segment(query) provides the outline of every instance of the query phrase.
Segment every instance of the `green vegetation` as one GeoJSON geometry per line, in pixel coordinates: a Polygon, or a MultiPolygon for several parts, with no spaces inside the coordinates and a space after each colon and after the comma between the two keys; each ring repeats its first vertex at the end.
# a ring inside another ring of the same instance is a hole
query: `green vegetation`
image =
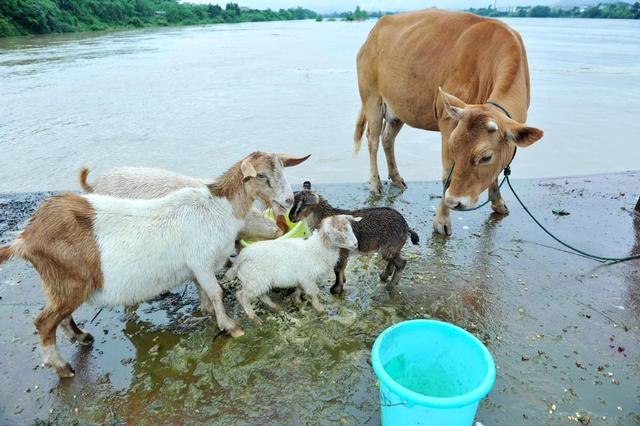
{"type": "Polygon", "coordinates": [[[566,9],[546,6],[518,7],[511,9],[497,9],[491,6],[476,9],[472,8],[466,11],[482,16],[497,17],[528,17],[543,18],[547,17],[564,18],[598,18],[621,19],[640,19],[640,1],[633,4],[622,2],[613,3],[581,8],[577,7],[566,9]]]}
{"type": "Polygon", "coordinates": [[[347,21],[363,21],[370,18],[378,18],[382,16],[395,13],[396,12],[386,12],[378,11],[376,12],[363,10],[357,5],[355,11],[343,12],[340,13],[336,12],[329,14],[324,15],[330,21],[334,21],[337,19],[341,19],[347,21]]]}
{"type": "Polygon", "coordinates": [[[277,11],[249,9],[242,7],[235,3],[227,3],[224,8],[216,4],[198,4],[182,3],[177,0],[0,0],[0,37],[4,36],[102,30],[154,26],[183,25],[264,21],[313,19],[318,16],[314,11],[301,8],[281,9],[277,11]]]}

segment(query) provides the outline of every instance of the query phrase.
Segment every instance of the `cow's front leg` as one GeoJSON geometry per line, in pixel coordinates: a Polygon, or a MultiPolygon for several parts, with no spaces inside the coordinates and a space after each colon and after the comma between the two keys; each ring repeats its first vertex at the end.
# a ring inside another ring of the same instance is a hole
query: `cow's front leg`
{"type": "Polygon", "coordinates": [[[443,197],[436,209],[436,214],[434,218],[433,225],[434,231],[440,234],[449,236],[452,232],[451,222],[449,214],[449,208],[445,206],[443,197]]]}
{"type": "Polygon", "coordinates": [[[499,214],[504,215],[508,215],[509,211],[504,200],[501,196],[497,178],[490,186],[488,190],[489,199],[493,201],[491,205],[493,211],[499,214]]]}

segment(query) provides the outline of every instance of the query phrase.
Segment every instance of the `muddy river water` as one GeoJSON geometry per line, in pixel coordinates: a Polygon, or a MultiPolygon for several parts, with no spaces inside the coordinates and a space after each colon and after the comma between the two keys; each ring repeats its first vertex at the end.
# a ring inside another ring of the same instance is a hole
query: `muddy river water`
{"type": "MultiPolygon", "coordinates": [[[[354,122],[360,105],[355,72],[355,55],[375,21],[357,23],[304,21],[143,30],[112,33],[0,39],[0,191],[32,191],[77,188],[75,173],[86,162],[99,170],[118,165],[144,165],[168,168],[191,175],[214,176],[250,150],[261,149],[313,154],[308,168],[290,171],[295,179],[309,178],[318,182],[364,182],[369,175],[366,152],[352,160],[354,122]]],[[[638,169],[640,150],[636,135],[640,134],[640,21],[560,19],[512,19],[507,22],[521,32],[527,48],[532,78],[532,102],[528,122],[545,130],[544,140],[515,159],[519,177],[562,176],[638,169]]],[[[407,181],[440,179],[439,134],[404,128],[395,146],[400,170],[407,181]]]]}

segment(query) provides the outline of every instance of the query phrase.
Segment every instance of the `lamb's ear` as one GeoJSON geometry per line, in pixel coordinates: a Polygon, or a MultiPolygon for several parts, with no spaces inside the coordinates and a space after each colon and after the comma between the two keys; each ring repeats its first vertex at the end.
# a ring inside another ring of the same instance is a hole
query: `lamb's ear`
{"type": "Polygon", "coordinates": [[[464,110],[466,107],[466,103],[461,100],[453,95],[446,92],[440,87],[438,89],[444,105],[446,111],[451,118],[455,120],[460,120],[464,114],[464,110]]]}
{"type": "Polygon", "coordinates": [[[243,176],[243,182],[247,182],[250,178],[258,176],[257,175],[257,173],[250,159],[247,159],[243,160],[240,166],[241,171],[243,176]]]}
{"type": "Polygon", "coordinates": [[[277,156],[280,160],[282,163],[284,167],[291,167],[299,164],[303,162],[309,158],[311,154],[307,155],[303,157],[293,157],[286,154],[282,154],[278,153],[277,156]]]}

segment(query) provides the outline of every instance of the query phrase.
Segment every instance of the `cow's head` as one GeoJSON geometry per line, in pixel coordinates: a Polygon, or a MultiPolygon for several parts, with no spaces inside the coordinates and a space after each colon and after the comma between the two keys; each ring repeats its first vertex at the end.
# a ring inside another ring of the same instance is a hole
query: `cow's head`
{"type": "MultiPolygon", "coordinates": [[[[471,208],[477,204],[480,194],[490,186],[509,163],[513,157],[516,146],[522,148],[530,146],[543,136],[543,131],[523,124],[511,119],[495,105],[487,104],[472,105],[466,103],[454,96],[439,89],[445,112],[453,122],[453,128],[448,141],[448,148],[455,161],[455,166],[450,178],[450,184],[444,195],[444,204],[450,208],[471,208]]],[[[450,164],[445,164],[445,174],[449,171],[450,164]]]]}

